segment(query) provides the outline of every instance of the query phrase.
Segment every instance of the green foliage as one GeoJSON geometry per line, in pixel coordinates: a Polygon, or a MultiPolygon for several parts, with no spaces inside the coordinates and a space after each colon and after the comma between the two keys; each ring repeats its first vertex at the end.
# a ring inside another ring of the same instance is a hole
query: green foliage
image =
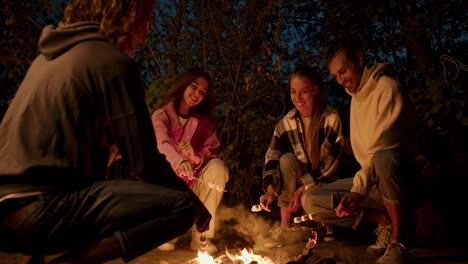
{"type": "Polygon", "coordinates": [[[150,108],[150,112],[152,112],[156,109],[154,107],[168,90],[168,86],[166,82],[162,79],[160,78],[161,79],[157,79],[147,88],[146,93],[146,103],[149,107],[150,108]]]}
{"type": "Polygon", "coordinates": [[[281,46],[277,44],[279,37],[281,20],[278,13],[279,7],[275,1],[233,1],[208,1],[204,3],[195,3],[189,2],[175,6],[162,5],[156,11],[156,23],[152,28],[148,43],[141,54],[142,61],[153,60],[156,65],[161,66],[148,69],[151,73],[150,79],[162,78],[167,79],[186,68],[196,65],[204,67],[210,72],[215,82],[217,108],[216,112],[219,123],[218,135],[223,145],[222,156],[231,171],[227,189],[231,190],[225,195],[225,202],[229,204],[244,202],[249,204],[258,199],[262,174],[263,160],[275,123],[286,109],[286,100],[280,75],[281,67],[281,46]]]}
{"type": "MultiPolygon", "coordinates": [[[[299,62],[324,67],[324,54],[330,42],[337,36],[353,34],[367,46],[370,61],[388,61],[393,63],[404,85],[408,89],[421,127],[419,131],[422,151],[432,163],[441,150],[426,142],[438,142],[437,146],[442,146],[455,127],[467,129],[466,92],[460,89],[460,77],[455,81],[444,83],[441,78],[439,57],[443,54],[449,54],[466,45],[466,12],[461,1],[405,1],[403,5],[398,1],[371,2],[367,1],[316,1],[217,1],[208,3],[190,2],[183,7],[169,8],[172,13],[161,7],[156,14],[167,14],[158,18],[151,48],[162,69],[152,69],[155,77],[164,72],[172,74],[193,64],[202,65],[210,71],[215,79],[219,122],[219,136],[224,146],[223,155],[231,171],[226,202],[232,204],[241,202],[252,203],[261,193],[261,176],[265,153],[275,124],[282,115],[291,107],[285,81],[292,67],[299,62]]],[[[329,103],[341,111],[346,131],[349,96],[331,80],[327,77],[329,103]]],[[[459,76],[467,76],[464,68],[459,76]]],[[[452,68],[447,71],[453,75],[452,68]]],[[[463,82],[466,87],[466,77],[463,82]]]]}

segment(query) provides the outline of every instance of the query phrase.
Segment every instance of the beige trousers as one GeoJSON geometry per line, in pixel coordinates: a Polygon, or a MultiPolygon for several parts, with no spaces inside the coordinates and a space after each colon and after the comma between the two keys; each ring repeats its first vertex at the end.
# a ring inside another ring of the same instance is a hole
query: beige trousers
{"type": "MultiPolygon", "coordinates": [[[[224,161],[218,158],[214,158],[207,162],[207,163],[201,171],[197,180],[192,187],[193,192],[198,196],[201,201],[205,206],[212,216],[209,227],[209,230],[205,232],[207,238],[213,238],[215,234],[216,216],[217,209],[225,192],[225,187],[229,177],[229,172],[227,167],[225,166],[224,161]]],[[[198,233],[195,228],[192,228],[192,235],[198,233]]]]}

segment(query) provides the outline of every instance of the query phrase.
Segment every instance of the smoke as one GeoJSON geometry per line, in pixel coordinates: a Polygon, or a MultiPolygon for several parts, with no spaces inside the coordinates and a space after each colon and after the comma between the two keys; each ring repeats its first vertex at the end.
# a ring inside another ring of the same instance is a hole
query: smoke
{"type": "Polygon", "coordinates": [[[279,230],[280,226],[279,222],[277,221],[268,220],[259,213],[255,213],[241,205],[234,207],[220,207],[217,211],[217,226],[216,237],[220,239],[228,250],[235,248],[239,249],[246,248],[250,248],[255,251],[263,249],[263,245],[266,240],[271,238],[274,231],[279,230]]]}

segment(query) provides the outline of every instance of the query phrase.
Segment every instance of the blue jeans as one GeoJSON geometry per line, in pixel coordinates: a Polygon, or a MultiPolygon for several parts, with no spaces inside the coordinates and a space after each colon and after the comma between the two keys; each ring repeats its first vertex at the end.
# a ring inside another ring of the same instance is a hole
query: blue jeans
{"type": "Polygon", "coordinates": [[[106,237],[115,236],[120,241],[125,261],[130,260],[170,240],[183,234],[194,224],[196,212],[190,193],[163,187],[148,183],[130,180],[110,180],[95,183],[82,189],[52,193],[47,193],[33,197],[10,199],[0,203],[0,209],[8,204],[16,203],[21,204],[21,200],[27,199],[31,201],[20,209],[0,219],[0,249],[11,252],[19,252],[29,255],[48,255],[81,248],[106,237]]]}

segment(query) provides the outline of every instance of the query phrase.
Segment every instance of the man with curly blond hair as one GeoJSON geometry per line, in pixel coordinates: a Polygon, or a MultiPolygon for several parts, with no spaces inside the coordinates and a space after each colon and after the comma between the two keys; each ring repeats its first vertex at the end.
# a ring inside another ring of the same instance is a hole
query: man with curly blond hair
{"type": "Polygon", "coordinates": [[[39,54],[30,67],[0,126],[0,237],[0,250],[20,253],[30,256],[30,262],[39,263],[46,261],[45,255],[59,255],[48,263],[102,263],[119,257],[128,261],[184,233],[195,223],[200,232],[207,231],[211,216],[197,197],[173,171],[163,155],[158,152],[149,113],[143,97],[144,89],[137,65],[129,56],[140,42],[144,42],[152,16],[154,0],[74,0],[65,8],[65,20],[56,26],[50,25],[44,28],[38,43],[39,54]],[[106,180],[107,162],[111,145],[118,147],[135,180],[106,180]]]}

